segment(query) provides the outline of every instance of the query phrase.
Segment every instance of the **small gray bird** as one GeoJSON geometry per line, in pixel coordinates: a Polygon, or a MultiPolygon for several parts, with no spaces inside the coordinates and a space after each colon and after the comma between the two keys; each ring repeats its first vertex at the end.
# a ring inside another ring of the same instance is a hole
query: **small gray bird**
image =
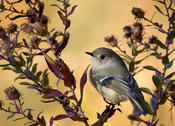
{"type": "Polygon", "coordinates": [[[92,52],[85,52],[91,56],[92,56],[91,67],[89,77],[90,75],[90,80],[92,84],[101,95],[108,101],[109,101],[114,104],[120,104],[120,102],[126,101],[128,98],[132,104],[134,109],[132,115],[140,116],[141,114],[145,115],[149,112],[145,106],[145,101],[143,96],[138,87],[137,83],[133,77],[128,70],[124,62],[120,56],[110,49],[101,47],[96,49],[92,52]]]}

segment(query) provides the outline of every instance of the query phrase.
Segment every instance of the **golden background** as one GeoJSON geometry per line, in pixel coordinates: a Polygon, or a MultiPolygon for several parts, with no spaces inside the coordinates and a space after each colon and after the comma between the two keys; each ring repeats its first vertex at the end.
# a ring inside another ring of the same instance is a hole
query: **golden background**
{"type": "MultiPolygon", "coordinates": [[[[74,14],[70,16],[71,22],[72,24],[68,31],[69,31],[71,35],[69,43],[66,48],[63,52],[61,56],[68,65],[72,71],[74,69],[74,74],[77,81],[77,87],[79,83],[80,78],[88,64],[90,64],[90,57],[83,52],[94,50],[99,47],[110,47],[104,41],[104,37],[110,34],[114,34],[119,40],[121,47],[126,48],[126,40],[123,36],[123,27],[127,25],[132,25],[134,22],[134,17],[131,13],[132,7],[139,7],[145,10],[146,16],[150,19],[156,10],[152,5],[157,4],[151,0],[77,0],[71,0],[71,4],[77,4],[78,6],[76,9],[74,14]]],[[[41,102],[40,103],[41,97],[36,91],[28,89],[24,86],[17,85],[20,81],[14,82],[14,79],[17,75],[10,71],[4,71],[0,70],[0,101],[1,99],[6,107],[9,101],[5,98],[4,89],[9,86],[14,85],[22,94],[24,98],[23,100],[25,103],[24,107],[28,108],[32,108],[34,115],[42,111],[46,119],[48,126],[49,124],[49,117],[64,113],[62,106],[57,103],[50,103],[46,104],[41,102]]],[[[102,112],[105,108],[106,104],[102,98],[92,86],[89,81],[85,86],[83,103],[82,107],[85,112],[85,116],[89,117],[89,123],[91,124],[97,120],[97,112],[102,112]]],[[[132,112],[132,108],[131,103],[127,102],[121,104],[122,113],[116,111],[115,115],[105,123],[105,126],[129,126],[130,122],[126,117],[132,112]]],[[[49,6],[53,3],[56,3],[56,0],[43,0],[45,3],[45,13],[49,18],[49,27],[52,28],[62,29],[61,21],[59,19],[57,13],[57,8],[49,6]]],[[[135,80],[136,79],[140,87],[147,87],[153,90],[154,88],[151,77],[153,73],[146,70],[135,76],[135,80]]],[[[175,121],[170,121],[170,112],[167,110],[171,107],[169,103],[159,108],[158,112],[159,124],[162,124],[171,126],[175,125],[175,121]]],[[[14,122],[13,123],[13,119],[6,120],[9,114],[0,111],[0,126],[23,126],[24,122],[29,120],[22,120],[14,122]]],[[[69,119],[65,119],[57,122],[54,122],[54,126],[81,126],[85,124],[79,122],[75,122],[69,119]]],[[[162,36],[154,30],[150,28],[145,28],[146,37],[148,37],[154,34],[164,41],[164,36],[162,36]]],[[[47,66],[45,62],[43,57],[40,57],[34,61],[39,63],[39,69],[45,69],[47,66]]],[[[156,13],[153,20],[163,22],[166,26],[166,18],[158,13],[156,13]]],[[[154,59],[150,58],[143,62],[146,64],[153,65],[159,68],[159,63],[154,59]]],[[[54,87],[57,80],[55,76],[51,73],[49,74],[50,80],[50,84],[54,87]]],[[[16,20],[15,22],[19,24],[25,20],[16,20]]],[[[62,88],[63,84],[58,85],[61,90],[66,90],[62,88]]],[[[7,21],[0,24],[2,25],[6,25],[9,23],[7,21]]],[[[21,9],[26,7],[23,5],[18,5],[21,9]]],[[[0,13],[0,20],[5,15],[0,13]]],[[[145,94],[144,94],[148,102],[149,97],[145,94]]],[[[77,88],[76,93],[79,94],[79,88],[77,88]]],[[[24,36],[28,38],[30,36],[24,36]]]]}

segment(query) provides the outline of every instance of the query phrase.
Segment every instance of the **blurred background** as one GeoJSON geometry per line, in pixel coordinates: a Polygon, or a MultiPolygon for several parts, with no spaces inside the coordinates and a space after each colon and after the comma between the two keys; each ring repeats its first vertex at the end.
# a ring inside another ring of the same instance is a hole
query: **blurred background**
{"type": "MultiPolygon", "coordinates": [[[[150,19],[156,11],[153,5],[156,4],[153,0],[81,0],[77,1],[73,0],[70,0],[73,5],[77,4],[78,6],[76,9],[74,14],[70,16],[71,21],[72,25],[69,29],[71,35],[69,43],[62,53],[62,57],[69,67],[70,69],[74,71],[74,75],[77,81],[78,86],[81,76],[89,63],[90,65],[90,57],[83,52],[94,50],[99,47],[109,47],[107,43],[104,42],[104,37],[110,34],[114,34],[118,39],[121,47],[127,49],[126,44],[127,41],[124,37],[123,31],[123,27],[127,25],[132,25],[134,22],[134,17],[131,13],[132,7],[137,7],[142,8],[145,12],[147,17],[150,19]]],[[[50,103],[46,104],[41,102],[40,103],[41,97],[36,91],[27,89],[26,86],[20,86],[17,84],[21,81],[14,81],[14,78],[18,76],[10,71],[4,71],[0,70],[0,100],[2,100],[5,106],[10,102],[5,99],[4,89],[12,85],[19,89],[23,96],[24,97],[25,107],[34,109],[33,110],[34,115],[42,111],[47,121],[47,126],[51,116],[56,116],[56,115],[64,113],[62,106],[57,103],[50,103]]],[[[97,120],[97,112],[101,113],[105,108],[106,104],[103,99],[92,86],[89,81],[85,86],[84,93],[84,97],[82,107],[85,112],[85,114],[89,119],[89,123],[91,124],[97,120]]],[[[127,119],[127,115],[129,115],[132,111],[132,107],[129,101],[121,104],[122,113],[116,111],[115,115],[110,119],[108,121],[104,126],[129,126],[131,122],[127,119]]],[[[45,3],[45,9],[44,14],[49,17],[49,28],[55,28],[62,31],[62,24],[58,17],[57,12],[57,8],[49,6],[52,4],[57,3],[56,0],[43,0],[45,3]]],[[[170,103],[160,107],[158,114],[159,120],[159,124],[173,126],[175,125],[175,120],[170,121],[170,103]]],[[[154,86],[152,82],[152,73],[145,70],[134,77],[136,79],[140,87],[147,87],[154,90],[154,86]]],[[[22,126],[26,120],[22,120],[14,122],[13,123],[13,119],[7,121],[8,114],[0,111],[0,126],[22,126]]],[[[69,119],[65,119],[54,123],[54,126],[81,126],[85,124],[79,122],[75,122],[69,119]]],[[[149,37],[153,34],[161,40],[165,40],[165,36],[161,36],[156,30],[149,28],[144,29],[145,37],[149,37]]],[[[164,17],[157,12],[154,17],[154,21],[158,21],[162,23],[166,26],[167,21],[165,17],[164,17]]],[[[45,62],[43,57],[40,57],[34,61],[39,63],[39,69],[45,69],[47,66],[45,62]]],[[[153,65],[157,68],[159,67],[159,63],[154,59],[149,58],[142,64],[153,65]]],[[[50,80],[50,85],[55,86],[57,80],[55,76],[51,73],[49,74],[50,80]]],[[[26,20],[17,19],[14,23],[20,24],[26,20]]],[[[0,24],[2,25],[8,25],[9,21],[7,19],[0,24]]],[[[66,90],[61,82],[59,86],[60,90],[66,90]]],[[[0,19],[3,21],[4,13],[0,15],[0,19]]],[[[18,5],[21,9],[26,7],[23,5],[18,5]]],[[[144,95],[149,102],[149,96],[145,94],[144,95]]],[[[76,93],[79,94],[79,90],[77,87],[76,93]]],[[[30,36],[25,36],[26,38],[30,38],[30,36]]],[[[131,53],[129,49],[127,53],[131,53]]],[[[118,51],[114,48],[113,48],[116,52],[118,51]]],[[[145,117],[148,119],[150,117],[145,117]]]]}

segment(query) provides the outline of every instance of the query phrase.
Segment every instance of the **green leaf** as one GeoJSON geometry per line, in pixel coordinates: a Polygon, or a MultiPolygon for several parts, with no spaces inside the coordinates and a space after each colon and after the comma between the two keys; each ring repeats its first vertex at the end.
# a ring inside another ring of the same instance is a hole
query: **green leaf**
{"type": "Polygon", "coordinates": [[[120,56],[125,57],[123,58],[130,62],[132,59],[133,58],[126,56],[128,55],[120,54],[120,56]]]}
{"type": "Polygon", "coordinates": [[[167,84],[167,88],[168,90],[171,86],[175,81],[175,80],[170,80],[167,84]]]}
{"type": "Polygon", "coordinates": [[[138,64],[139,64],[145,59],[140,59],[142,60],[138,60],[133,63],[138,64]]]}
{"type": "Polygon", "coordinates": [[[39,123],[42,125],[40,126],[46,126],[46,124],[44,116],[42,116],[40,120],[39,119],[39,123]]]}
{"type": "Polygon", "coordinates": [[[137,51],[138,54],[143,52],[146,48],[144,48],[137,51]]]}
{"type": "Polygon", "coordinates": [[[167,37],[167,40],[173,40],[175,37],[175,30],[172,30],[167,37]]]}
{"type": "Polygon", "coordinates": [[[49,80],[47,70],[49,69],[47,69],[43,72],[43,76],[42,83],[45,87],[48,86],[49,82],[49,80]]]}
{"type": "Polygon", "coordinates": [[[12,68],[7,66],[2,69],[3,70],[15,70],[12,68]]]}
{"type": "Polygon", "coordinates": [[[23,85],[33,85],[31,83],[27,82],[21,82],[18,84],[23,85]]]}
{"type": "Polygon", "coordinates": [[[169,60],[168,55],[166,55],[162,57],[162,64],[168,64],[169,62],[169,60]]]}
{"type": "Polygon", "coordinates": [[[133,61],[131,63],[130,61],[129,70],[131,72],[133,72],[135,67],[135,65],[133,61]]]}
{"type": "Polygon", "coordinates": [[[37,67],[37,65],[39,64],[35,63],[32,68],[32,71],[31,71],[34,75],[36,73],[37,67]]]}
{"type": "Polygon", "coordinates": [[[151,93],[150,89],[143,87],[141,88],[139,88],[139,90],[146,93],[150,95],[152,95],[152,91],[151,93]]]}
{"type": "Polygon", "coordinates": [[[139,100],[141,104],[144,108],[145,109],[151,114],[153,113],[152,107],[151,107],[149,103],[142,99],[139,99],[139,100]]]}
{"type": "Polygon", "coordinates": [[[165,80],[172,78],[175,73],[175,72],[173,72],[171,73],[165,77],[165,80]]]}
{"type": "Polygon", "coordinates": [[[19,57],[18,57],[20,61],[21,66],[25,66],[25,61],[23,57],[21,56],[23,55],[19,55],[19,57]]]}
{"type": "Polygon", "coordinates": [[[157,69],[152,66],[144,66],[143,68],[154,71],[157,71],[157,69]]]}
{"type": "Polygon", "coordinates": [[[34,55],[32,55],[28,57],[27,60],[27,64],[28,68],[30,68],[33,62],[34,55]]]}
{"type": "Polygon", "coordinates": [[[153,81],[155,86],[159,89],[163,88],[162,87],[161,81],[160,80],[157,76],[153,75],[152,78],[153,81]]]}
{"type": "Polygon", "coordinates": [[[174,10],[171,16],[170,21],[174,21],[175,19],[175,10],[174,10]]]}
{"type": "Polygon", "coordinates": [[[135,46],[133,46],[135,45],[131,43],[132,53],[133,56],[137,56],[138,52],[137,54],[137,50],[135,46]]]}
{"type": "Polygon", "coordinates": [[[0,67],[5,67],[11,65],[9,64],[1,64],[0,67]]]}
{"type": "Polygon", "coordinates": [[[158,6],[154,5],[154,6],[157,10],[158,12],[164,15],[167,15],[165,14],[164,14],[158,6]]]}
{"type": "Polygon", "coordinates": [[[57,4],[53,4],[50,6],[56,7],[62,11],[63,9],[57,4]]]}
{"type": "Polygon", "coordinates": [[[168,96],[165,96],[162,98],[161,99],[159,102],[160,105],[163,105],[166,101],[168,98],[168,96]]]}
{"type": "Polygon", "coordinates": [[[167,49],[167,48],[161,41],[157,40],[154,41],[156,45],[157,45],[161,48],[163,49],[167,49]]]}
{"type": "Polygon", "coordinates": [[[152,53],[149,55],[154,56],[158,59],[162,58],[161,57],[158,53],[152,53]]]}
{"type": "Polygon", "coordinates": [[[27,118],[30,120],[34,119],[33,118],[32,114],[30,113],[28,113],[27,118]]]}
{"type": "Polygon", "coordinates": [[[42,73],[42,71],[41,71],[37,72],[37,73],[35,77],[35,80],[38,80],[36,81],[40,80],[40,77],[42,73]]]}

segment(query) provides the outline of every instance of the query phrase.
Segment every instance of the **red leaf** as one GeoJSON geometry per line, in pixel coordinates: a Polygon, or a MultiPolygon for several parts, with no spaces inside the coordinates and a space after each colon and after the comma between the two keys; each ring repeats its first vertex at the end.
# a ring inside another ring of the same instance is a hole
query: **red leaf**
{"type": "Polygon", "coordinates": [[[74,78],[71,72],[70,71],[69,67],[68,67],[60,57],[57,61],[56,63],[52,58],[45,54],[44,55],[44,56],[50,70],[59,78],[63,80],[64,80],[64,85],[68,87],[71,87],[72,86],[74,82],[74,78]]]}
{"type": "Polygon", "coordinates": [[[58,78],[63,79],[64,78],[64,74],[63,76],[59,70],[58,70],[56,62],[50,57],[48,55],[44,54],[44,56],[49,68],[58,78]]]}
{"type": "Polygon", "coordinates": [[[80,92],[81,94],[80,99],[78,103],[78,106],[81,106],[82,101],[83,97],[83,90],[85,85],[87,81],[87,71],[90,65],[88,65],[81,78],[80,83],[80,92]]]}
{"type": "Polygon", "coordinates": [[[74,5],[71,10],[68,14],[68,16],[72,14],[75,10],[75,8],[79,5],[74,5]]]}
{"type": "Polygon", "coordinates": [[[82,92],[83,89],[87,81],[87,71],[90,65],[88,65],[81,78],[80,85],[80,91],[82,92]]]}
{"type": "Polygon", "coordinates": [[[59,114],[61,115],[58,115],[52,119],[55,121],[56,121],[67,118],[70,116],[63,114],[59,114]]]}
{"type": "Polygon", "coordinates": [[[61,115],[57,115],[56,117],[51,117],[50,120],[50,126],[52,126],[54,121],[57,121],[62,119],[69,118],[69,116],[64,114],[59,114],[61,115]]]}
{"type": "Polygon", "coordinates": [[[48,88],[47,88],[42,92],[40,93],[45,94],[52,96],[58,97],[63,95],[63,93],[56,89],[48,88]]]}

